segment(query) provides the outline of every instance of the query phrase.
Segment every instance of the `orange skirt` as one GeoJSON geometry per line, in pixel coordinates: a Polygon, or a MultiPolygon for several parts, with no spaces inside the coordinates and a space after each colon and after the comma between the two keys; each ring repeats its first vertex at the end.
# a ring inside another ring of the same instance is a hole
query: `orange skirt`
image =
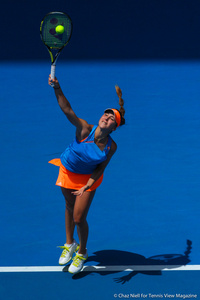
{"type": "MultiPolygon", "coordinates": [[[[80,174],[74,173],[66,169],[61,163],[60,159],[54,159],[48,162],[61,168],[59,168],[59,174],[56,183],[57,186],[63,187],[69,189],[78,190],[87,184],[88,181],[91,176],[91,174],[80,174]]],[[[91,188],[86,191],[92,191],[99,187],[102,182],[103,178],[103,173],[100,178],[93,184],[91,188]]]]}

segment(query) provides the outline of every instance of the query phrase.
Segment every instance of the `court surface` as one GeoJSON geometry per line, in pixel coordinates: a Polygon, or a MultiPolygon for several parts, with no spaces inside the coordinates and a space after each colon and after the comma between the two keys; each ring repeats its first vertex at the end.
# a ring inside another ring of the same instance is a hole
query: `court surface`
{"type": "Polygon", "coordinates": [[[195,299],[200,298],[200,260],[199,256],[200,244],[199,201],[200,193],[199,176],[200,164],[200,140],[199,136],[200,122],[200,62],[178,62],[174,61],[158,62],[136,62],[132,61],[120,62],[99,61],[87,62],[64,62],[60,58],[56,71],[63,90],[77,115],[92,124],[96,124],[106,108],[111,107],[118,108],[118,101],[114,86],[118,84],[122,89],[126,113],[126,124],[111,135],[119,147],[105,172],[104,180],[97,192],[88,216],[90,228],[88,247],[89,258],[80,274],[72,276],[67,271],[67,267],[57,266],[61,250],[56,247],[65,243],[64,214],[64,201],[59,188],[55,186],[58,168],[47,163],[52,159],[58,157],[74,137],[75,131],[73,126],[68,122],[58,106],[53,91],[47,83],[50,66],[49,62],[37,62],[1,63],[1,92],[0,97],[1,171],[0,192],[1,199],[0,218],[1,233],[0,246],[0,299],[63,299],[71,296],[75,299],[118,299],[122,298],[149,299],[195,299]]]}

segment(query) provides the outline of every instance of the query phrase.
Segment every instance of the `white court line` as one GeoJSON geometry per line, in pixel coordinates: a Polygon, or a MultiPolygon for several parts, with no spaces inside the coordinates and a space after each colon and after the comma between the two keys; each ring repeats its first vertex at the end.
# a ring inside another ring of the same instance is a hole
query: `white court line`
{"type": "MultiPolygon", "coordinates": [[[[144,265],[146,266],[138,265],[131,265],[129,266],[84,266],[82,270],[82,271],[87,272],[96,272],[100,271],[103,272],[107,272],[114,271],[112,272],[123,271],[139,271],[191,271],[199,271],[200,269],[200,265],[188,265],[184,266],[168,265],[144,265]]],[[[66,271],[63,269],[67,268],[63,266],[23,266],[21,267],[0,267],[0,273],[3,272],[59,272],[66,271]]]]}

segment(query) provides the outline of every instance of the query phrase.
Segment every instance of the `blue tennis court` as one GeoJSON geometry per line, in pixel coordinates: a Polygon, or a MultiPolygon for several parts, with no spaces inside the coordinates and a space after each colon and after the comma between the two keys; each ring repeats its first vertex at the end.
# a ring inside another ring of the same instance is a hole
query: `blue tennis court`
{"type": "Polygon", "coordinates": [[[60,59],[56,71],[63,90],[77,115],[95,125],[107,107],[118,107],[118,99],[114,88],[117,83],[122,90],[126,113],[126,124],[111,135],[119,147],[106,170],[103,183],[98,189],[89,212],[88,221],[90,228],[88,247],[89,258],[82,272],[73,276],[67,272],[67,267],[59,267],[58,262],[60,250],[57,246],[63,245],[65,241],[64,213],[65,205],[60,189],[55,185],[58,169],[47,162],[54,158],[58,158],[67,145],[74,139],[75,131],[58,107],[54,93],[47,83],[50,66],[49,62],[35,62],[1,63],[1,108],[0,112],[1,126],[1,164],[0,168],[1,174],[0,190],[1,196],[0,222],[1,226],[0,255],[0,299],[60,299],[71,296],[77,300],[81,295],[84,299],[155,298],[182,298],[195,299],[200,298],[200,265],[199,254],[200,244],[199,203],[200,189],[199,180],[200,158],[199,154],[200,146],[199,132],[200,126],[199,114],[200,110],[199,92],[200,62],[152,61],[137,62],[133,61],[120,62],[104,61],[64,62],[60,59]]]}

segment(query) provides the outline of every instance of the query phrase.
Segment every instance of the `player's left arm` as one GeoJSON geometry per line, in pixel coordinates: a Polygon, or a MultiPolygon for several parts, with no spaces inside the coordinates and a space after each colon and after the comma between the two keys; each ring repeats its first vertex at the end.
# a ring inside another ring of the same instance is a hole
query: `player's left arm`
{"type": "Polygon", "coordinates": [[[75,195],[81,196],[84,192],[91,188],[94,183],[100,178],[103,173],[105,169],[109,163],[112,157],[116,151],[117,150],[117,146],[115,142],[113,141],[112,140],[111,147],[111,148],[107,156],[107,159],[103,162],[99,164],[92,174],[88,181],[86,185],[79,190],[72,193],[75,195]]]}

